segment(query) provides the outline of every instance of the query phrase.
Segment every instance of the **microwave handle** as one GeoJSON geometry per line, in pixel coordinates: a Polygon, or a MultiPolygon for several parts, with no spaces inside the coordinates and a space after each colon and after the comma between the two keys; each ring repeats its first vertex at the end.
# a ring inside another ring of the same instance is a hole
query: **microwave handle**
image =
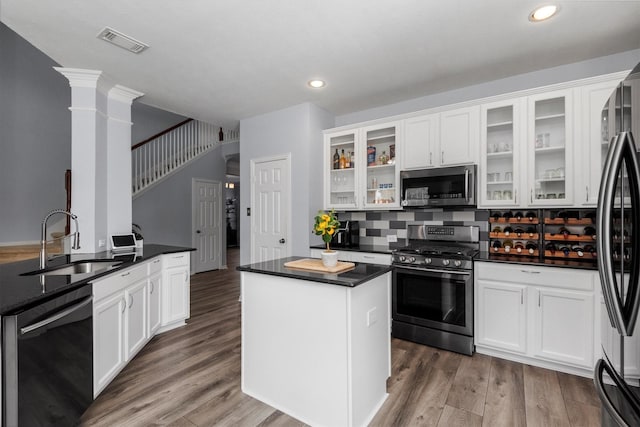
{"type": "Polygon", "coordinates": [[[465,196],[466,200],[468,200],[470,199],[469,190],[469,177],[470,179],[469,169],[465,169],[465,196]]]}

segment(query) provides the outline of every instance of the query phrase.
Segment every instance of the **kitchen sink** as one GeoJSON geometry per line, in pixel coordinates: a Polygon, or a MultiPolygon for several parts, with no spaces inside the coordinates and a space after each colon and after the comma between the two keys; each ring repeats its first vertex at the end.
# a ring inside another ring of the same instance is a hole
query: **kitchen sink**
{"type": "Polygon", "coordinates": [[[121,264],[124,261],[112,260],[85,260],[59,266],[23,273],[22,276],[35,275],[69,275],[78,274],[95,273],[115,267],[121,264]]]}

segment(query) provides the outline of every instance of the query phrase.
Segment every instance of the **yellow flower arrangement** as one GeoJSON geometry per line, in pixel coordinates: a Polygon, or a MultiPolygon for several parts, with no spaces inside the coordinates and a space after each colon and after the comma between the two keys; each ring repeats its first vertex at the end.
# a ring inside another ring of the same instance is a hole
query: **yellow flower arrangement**
{"type": "Polygon", "coordinates": [[[334,210],[327,212],[320,210],[315,217],[315,223],[314,227],[312,231],[317,235],[321,236],[323,241],[326,243],[326,250],[330,252],[330,242],[335,234],[336,230],[340,227],[340,223],[337,218],[334,210]]]}

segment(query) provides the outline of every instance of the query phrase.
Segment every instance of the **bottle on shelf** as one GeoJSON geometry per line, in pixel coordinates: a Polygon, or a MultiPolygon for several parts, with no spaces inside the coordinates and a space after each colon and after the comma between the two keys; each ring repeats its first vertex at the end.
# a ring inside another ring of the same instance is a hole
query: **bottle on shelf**
{"type": "Polygon", "coordinates": [[[500,233],[502,232],[502,228],[499,226],[495,226],[492,230],[493,233],[500,233]]]}
{"type": "Polygon", "coordinates": [[[368,146],[367,149],[367,165],[370,166],[375,166],[376,162],[376,147],[374,146],[368,146]]]}
{"type": "Polygon", "coordinates": [[[537,216],[536,212],[532,211],[528,211],[525,215],[531,223],[535,218],[536,220],[537,216]]]}
{"type": "Polygon", "coordinates": [[[498,221],[502,216],[503,215],[499,212],[494,212],[492,216],[495,221],[498,221]]]}
{"type": "Polygon", "coordinates": [[[557,249],[555,243],[551,242],[549,242],[545,244],[545,251],[547,251],[551,252],[551,255],[554,255],[557,249]]]}
{"type": "Polygon", "coordinates": [[[591,211],[586,213],[583,215],[583,218],[588,219],[590,219],[592,223],[595,223],[596,217],[596,213],[595,211],[591,211]]]}
{"type": "Polygon", "coordinates": [[[344,149],[342,149],[339,161],[339,168],[344,170],[346,162],[344,151],[344,149]]]}
{"type": "Polygon", "coordinates": [[[525,251],[525,247],[524,243],[520,241],[516,241],[514,244],[514,248],[517,253],[522,253],[525,251]]]}
{"type": "Polygon", "coordinates": [[[517,211],[514,216],[517,221],[521,221],[523,217],[523,213],[521,211],[517,211]]]}
{"type": "Polygon", "coordinates": [[[534,254],[536,250],[538,250],[538,244],[532,241],[527,241],[525,248],[529,254],[534,254]]]}
{"type": "Polygon", "coordinates": [[[350,152],[347,152],[346,156],[345,157],[345,168],[351,168],[351,161],[350,152]]]}
{"type": "Polygon", "coordinates": [[[337,147],[333,156],[333,169],[339,169],[340,167],[340,156],[338,152],[338,151],[337,147]]]}
{"type": "Polygon", "coordinates": [[[525,232],[523,228],[521,227],[516,227],[514,231],[514,233],[518,236],[516,237],[521,237],[525,232]]]}
{"type": "Polygon", "coordinates": [[[591,245],[588,244],[584,246],[584,253],[588,253],[593,257],[595,258],[597,256],[597,252],[595,247],[591,245]]]}
{"type": "Polygon", "coordinates": [[[569,246],[564,245],[560,246],[559,249],[557,249],[563,253],[566,258],[567,255],[568,257],[571,252],[571,248],[569,246]]]}
{"type": "Polygon", "coordinates": [[[503,214],[503,218],[508,222],[513,216],[512,212],[508,211],[503,214]]]}
{"type": "Polygon", "coordinates": [[[512,247],[513,247],[513,242],[510,240],[504,240],[503,242],[503,246],[506,253],[508,253],[510,252],[512,247]]]}
{"type": "Polygon", "coordinates": [[[497,240],[494,240],[491,245],[493,249],[494,252],[498,252],[502,245],[501,241],[497,240]]]}
{"type": "Polygon", "coordinates": [[[566,223],[569,218],[569,212],[567,211],[561,211],[557,213],[557,217],[561,219],[566,223]]]}
{"type": "Polygon", "coordinates": [[[571,247],[572,251],[576,253],[578,257],[583,257],[584,255],[584,249],[582,246],[578,245],[575,245],[571,247]]]}
{"type": "Polygon", "coordinates": [[[527,233],[529,237],[533,237],[534,234],[536,234],[536,230],[535,227],[531,226],[529,226],[528,228],[527,226],[526,233],[527,233]]]}
{"type": "Polygon", "coordinates": [[[351,168],[354,168],[355,166],[355,154],[352,150],[352,152],[350,152],[350,160],[351,168]]]}
{"type": "Polygon", "coordinates": [[[509,226],[505,227],[503,231],[505,235],[505,236],[509,236],[509,235],[514,232],[513,231],[512,227],[509,226]]]}
{"type": "Polygon", "coordinates": [[[596,237],[596,230],[594,227],[590,226],[586,226],[583,231],[583,234],[586,236],[591,236],[595,241],[596,237]]]}
{"type": "Polygon", "coordinates": [[[389,158],[386,153],[387,152],[383,150],[382,154],[379,157],[379,163],[382,165],[386,165],[389,159],[389,158]]]}
{"type": "Polygon", "coordinates": [[[566,227],[560,227],[558,231],[558,234],[562,234],[564,239],[568,239],[571,233],[570,232],[566,227]]]}

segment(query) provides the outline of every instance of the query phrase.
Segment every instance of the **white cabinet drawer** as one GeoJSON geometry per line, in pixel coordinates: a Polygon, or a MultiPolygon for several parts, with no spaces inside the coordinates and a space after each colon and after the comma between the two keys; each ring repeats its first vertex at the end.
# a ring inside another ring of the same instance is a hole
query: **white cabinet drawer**
{"type": "Polygon", "coordinates": [[[164,268],[169,268],[183,266],[190,266],[190,254],[187,252],[183,252],[181,253],[177,253],[165,255],[163,256],[164,268]]]}
{"type": "Polygon", "coordinates": [[[538,286],[550,286],[556,288],[576,289],[589,291],[594,289],[594,272],[570,268],[560,268],[541,266],[519,265],[513,265],[488,262],[475,262],[475,273],[477,278],[485,280],[507,281],[511,283],[535,285],[538,286]]]}
{"type": "Polygon", "coordinates": [[[162,269],[162,261],[160,257],[157,257],[153,259],[148,263],[149,269],[147,274],[152,275],[161,271],[162,269]]]}
{"type": "Polygon", "coordinates": [[[374,253],[360,252],[351,252],[351,259],[353,262],[368,263],[387,265],[391,265],[391,255],[389,254],[374,253]]]}
{"type": "Polygon", "coordinates": [[[147,277],[147,264],[145,263],[121,270],[110,275],[99,279],[93,282],[93,290],[94,300],[97,301],[116,292],[122,291],[128,285],[144,279],[147,277]]]}

